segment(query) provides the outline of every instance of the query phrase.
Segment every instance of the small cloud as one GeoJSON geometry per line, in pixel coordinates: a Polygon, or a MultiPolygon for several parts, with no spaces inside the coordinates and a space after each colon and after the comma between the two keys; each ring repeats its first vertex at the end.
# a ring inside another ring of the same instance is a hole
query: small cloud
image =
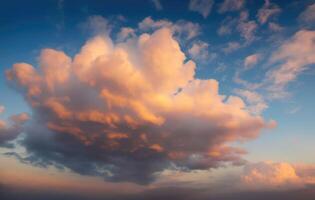
{"type": "Polygon", "coordinates": [[[298,19],[302,22],[308,24],[313,24],[311,23],[315,22],[315,3],[310,5],[299,15],[298,19]]]}
{"type": "MultiPolygon", "coordinates": [[[[21,114],[13,115],[6,121],[0,120],[0,146],[4,145],[8,142],[15,139],[22,131],[23,126],[29,119],[29,115],[26,113],[19,113],[21,114]]],[[[0,108],[1,110],[1,106],[0,108]]],[[[1,111],[0,113],[1,115],[1,111]]]]}
{"type": "Polygon", "coordinates": [[[220,73],[225,71],[227,67],[224,63],[219,63],[218,67],[215,68],[215,73],[220,73]]]}
{"type": "Polygon", "coordinates": [[[192,47],[188,50],[189,55],[194,59],[196,60],[203,61],[207,61],[210,57],[208,50],[209,44],[201,41],[199,41],[194,43],[193,43],[192,47]]]}
{"type": "Polygon", "coordinates": [[[105,18],[99,15],[93,15],[95,16],[90,16],[85,23],[81,24],[81,28],[91,31],[94,35],[103,34],[109,34],[112,28],[108,20],[105,18]]]}
{"type": "Polygon", "coordinates": [[[259,10],[257,14],[258,22],[259,20],[260,24],[265,24],[269,19],[270,18],[280,13],[281,11],[281,9],[275,4],[270,2],[270,0],[265,0],[265,2],[262,8],[260,9],[259,10]]]}
{"type": "Polygon", "coordinates": [[[244,40],[245,38],[246,43],[249,43],[253,41],[256,37],[255,38],[255,33],[258,27],[256,22],[253,20],[249,20],[249,15],[248,11],[242,11],[239,16],[238,18],[226,17],[222,22],[218,30],[217,31],[218,35],[222,36],[223,35],[228,35],[234,32],[235,31],[237,31],[244,40]]]}
{"type": "Polygon", "coordinates": [[[189,6],[189,10],[194,11],[199,13],[205,18],[207,18],[211,11],[212,7],[214,3],[214,1],[212,0],[190,0],[189,6]]]}
{"type": "Polygon", "coordinates": [[[231,11],[237,11],[241,9],[244,5],[245,4],[245,0],[225,0],[220,6],[218,11],[219,13],[223,13],[231,11]]]}
{"type": "Polygon", "coordinates": [[[251,68],[255,65],[256,65],[259,60],[261,59],[261,55],[257,53],[255,54],[250,55],[245,58],[244,63],[245,70],[247,70],[251,68]]]}
{"type": "Polygon", "coordinates": [[[145,19],[141,21],[138,25],[139,30],[145,32],[151,32],[164,27],[169,29],[173,32],[176,37],[183,38],[187,40],[194,38],[200,34],[200,25],[197,23],[193,23],[189,21],[179,20],[174,23],[170,21],[166,20],[154,20],[150,17],[146,17],[145,19]]]}
{"type": "Polygon", "coordinates": [[[226,47],[223,48],[223,51],[226,53],[230,53],[239,49],[242,47],[240,43],[238,42],[228,42],[226,46],[226,47]]]}
{"type": "Polygon", "coordinates": [[[153,3],[157,11],[158,10],[159,11],[163,9],[162,5],[160,1],[161,0],[152,0],[153,3]]]}
{"type": "Polygon", "coordinates": [[[264,110],[268,108],[268,106],[267,104],[261,95],[256,92],[248,90],[242,89],[235,89],[234,91],[235,93],[243,98],[245,98],[245,100],[248,104],[248,110],[252,113],[257,115],[261,114],[264,110]]]}
{"type": "Polygon", "coordinates": [[[295,114],[301,110],[301,107],[299,106],[295,106],[297,107],[292,108],[287,112],[290,114],[295,114]]]}
{"type": "Polygon", "coordinates": [[[4,112],[5,111],[5,107],[1,105],[0,108],[0,114],[4,112]]]}
{"type": "Polygon", "coordinates": [[[117,36],[117,40],[119,41],[123,41],[131,37],[134,37],[135,35],[135,30],[132,28],[128,27],[125,27],[121,28],[121,29],[117,36]]]}
{"type": "Polygon", "coordinates": [[[230,17],[229,15],[228,17],[227,17],[222,21],[220,26],[218,30],[217,29],[217,34],[221,36],[226,35],[228,35],[232,33],[234,27],[237,26],[238,20],[238,19],[230,17]]]}
{"type": "Polygon", "coordinates": [[[268,25],[269,30],[271,30],[273,32],[281,32],[284,28],[278,24],[273,22],[269,22],[268,25]]]}

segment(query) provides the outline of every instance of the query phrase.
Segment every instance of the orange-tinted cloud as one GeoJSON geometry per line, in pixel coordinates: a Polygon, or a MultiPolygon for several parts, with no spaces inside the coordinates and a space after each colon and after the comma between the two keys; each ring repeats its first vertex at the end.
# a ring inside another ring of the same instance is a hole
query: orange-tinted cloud
{"type": "Polygon", "coordinates": [[[283,43],[279,49],[273,54],[270,60],[272,64],[279,63],[281,64],[277,67],[268,71],[266,75],[266,81],[269,86],[268,88],[273,98],[280,98],[287,95],[286,88],[289,83],[295,80],[299,75],[301,73],[306,70],[315,63],[315,56],[314,52],[315,48],[315,31],[305,30],[300,30],[290,39],[283,43]]]}
{"type": "Polygon", "coordinates": [[[315,166],[313,165],[299,164],[301,165],[295,165],[288,163],[282,162],[280,163],[268,161],[263,162],[255,163],[246,165],[243,172],[242,180],[245,185],[247,189],[262,190],[267,190],[265,189],[272,190],[285,190],[297,188],[302,188],[310,184],[315,184],[315,166]]]}
{"type": "Polygon", "coordinates": [[[155,173],[171,166],[175,165],[182,169],[190,170],[217,167],[226,163],[240,164],[244,162],[241,157],[244,151],[226,145],[231,142],[256,138],[262,129],[274,126],[274,122],[267,122],[260,116],[249,113],[242,99],[236,96],[226,96],[219,94],[219,83],[214,79],[202,80],[195,78],[195,62],[187,60],[178,43],[173,37],[173,31],[165,26],[151,34],[144,33],[138,37],[134,36],[123,42],[115,44],[109,37],[102,35],[97,36],[87,41],[78,54],[71,58],[63,52],[51,49],[44,49],[40,56],[38,69],[26,63],[17,63],[7,73],[7,77],[24,95],[33,110],[33,126],[26,130],[27,136],[23,143],[30,155],[27,160],[44,166],[52,164],[62,165],[82,174],[101,175],[112,181],[131,181],[139,183],[147,183],[153,180],[155,173]]]}

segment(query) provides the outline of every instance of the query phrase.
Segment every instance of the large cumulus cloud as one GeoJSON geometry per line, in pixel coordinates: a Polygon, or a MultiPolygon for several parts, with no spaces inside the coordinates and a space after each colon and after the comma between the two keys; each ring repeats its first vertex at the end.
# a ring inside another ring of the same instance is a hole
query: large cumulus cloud
{"type": "Polygon", "coordinates": [[[25,63],[16,63],[7,73],[7,78],[26,99],[33,111],[32,125],[28,129],[23,143],[28,153],[26,160],[44,166],[52,164],[57,166],[69,168],[81,174],[100,175],[111,181],[130,181],[144,184],[153,180],[156,173],[172,166],[180,170],[207,169],[220,166],[225,163],[240,164],[244,162],[241,156],[246,151],[227,145],[231,142],[252,139],[258,136],[262,129],[274,126],[274,122],[267,122],[260,116],[252,116],[240,97],[219,95],[219,83],[212,79],[202,80],[195,78],[195,63],[187,59],[169,28],[162,28],[149,35],[145,33],[116,44],[107,36],[97,36],[87,41],[78,54],[71,58],[63,52],[52,49],[43,49],[39,58],[39,68],[25,63]]]}

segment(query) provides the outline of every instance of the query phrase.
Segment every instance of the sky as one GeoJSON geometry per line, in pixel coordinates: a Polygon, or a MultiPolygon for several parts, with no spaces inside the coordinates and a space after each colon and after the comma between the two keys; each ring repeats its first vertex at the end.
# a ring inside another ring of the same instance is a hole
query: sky
{"type": "Polygon", "coordinates": [[[101,1],[41,0],[20,1],[3,1],[0,10],[0,199],[120,199],[177,199],[216,200],[243,199],[247,200],[274,199],[315,199],[315,139],[314,108],[315,94],[315,0],[298,1],[254,0],[131,0],[101,1]]]}

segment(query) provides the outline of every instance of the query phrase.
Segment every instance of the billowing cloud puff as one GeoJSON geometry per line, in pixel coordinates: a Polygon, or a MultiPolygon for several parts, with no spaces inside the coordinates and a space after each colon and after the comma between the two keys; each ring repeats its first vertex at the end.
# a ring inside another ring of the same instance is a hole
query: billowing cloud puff
{"type": "MultiPolygon", "coordinates": [[[[0,120],[0,145],[2,145],[9,141],[13,140],[14,139],[21,133],[23,124],[27,121],[29,120],[29,118],[28,114],[24,113],[19,113],[21,114],[13,115],[6,121],[0,120]]],[[[4,106],[0,106],[0,115],[3,111],[4,113],[5,108],[4,106]]]]}
{"type": "Polygon", "coordinates": [[[143,34],[138,37],[132,37],[121,43],[114,43],[108,36],[97,36],[87,41],[78,54],[71,58],[61,51],[50,49],[41,50],[38,69],[26,63],[17,63],[6,73],[9,81],[23,94],[33,111],[32,125],[26,131],[26,137],[23,143],[28,153],[24,160],[43,166],[53,164],[59,167],[66,167],[81,174],[100,175],[111,181],[130,181],[144,184],[153,180],[155,173],[174,166],[180,170],[208,169],[230,163],[238,165],[244,162],[241,157],[245,150],[228,146],[229,142],[252,139],[258,136],[261,130],[275,124],[265,122],[262,117],[251,115],[240,97],[219,95],[219,83],[214,79],[201,80],[195,78],[195,63],[187,59],[169,28],[160,28],[152,34],[143,34]]]}
{"type": "Polygon", "coordinates": [[[314,184],[315,172],[315,167],[312,165],[293,165],[289,163],[282,162],[280,163],[268,161],[263,162],[247,164],[244,168],[243,174],[241,178],[244,184],[245,183],[247,188],[251,189],[260,190],[264,190],[269,189],[276,190],[280,189],[282,190],[286,189],[299,188],[305,187],[308,184],[314,184]]]}

